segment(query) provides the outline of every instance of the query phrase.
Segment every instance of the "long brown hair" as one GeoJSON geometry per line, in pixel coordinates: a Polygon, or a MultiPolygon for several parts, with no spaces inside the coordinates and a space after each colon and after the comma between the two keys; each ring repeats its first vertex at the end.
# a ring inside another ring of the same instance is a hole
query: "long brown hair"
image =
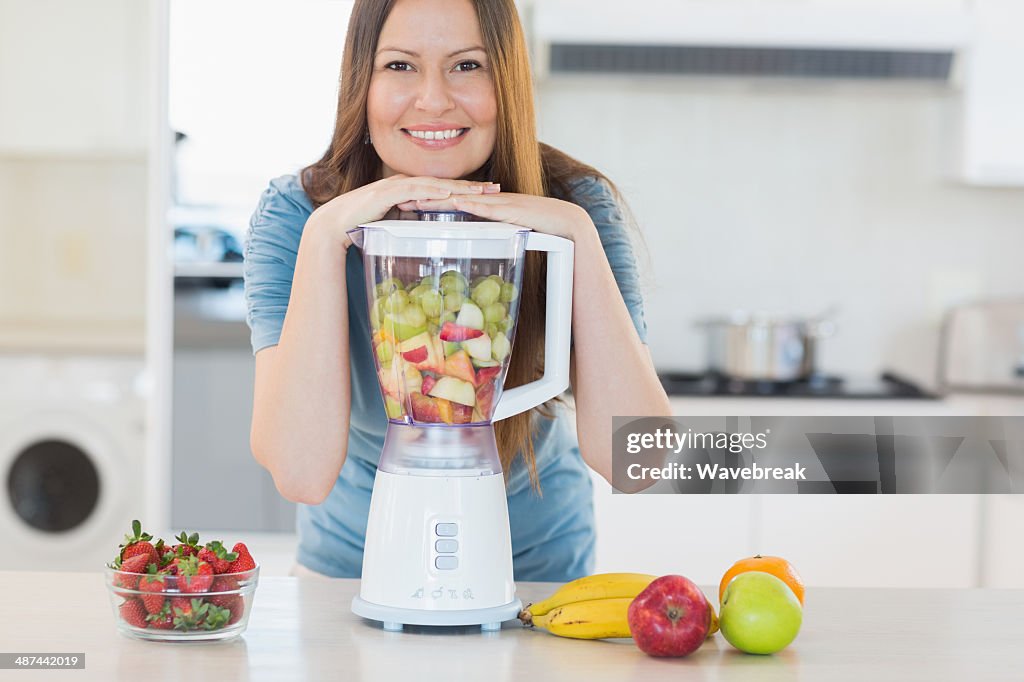
{"type": "MultiPolygon", "coordinates": [[[[491,70],[497,105],[497,126],[495,146],[490,158],[471,178],[501,183],[502,191],[570,199],[572,179],[590,175],[608,181],[600,172],[537,140],[532,82],[525,40],[513,0],[470,0],[475,8],[491,70]]],[[[382,163],[372,145],[364,144],[368,94],[378,38],[395,0],[356,0],[350,19],[343,56],[335,127],[331,144],[321,159],[302,171],[302,185],[315,207],[340,195],[379,179],[382,163]]],[[[514,349],[504,386],[509,388],[531,382],[543,374],[546,263],[541,253],[527,253],[514,349]]],[[[522,453],[534,489],[540,490],[532,438],[534,431],[533,413],[552,419],[552,405],[556,400],[494,424],[502,468],[507,473],[516,454],[522,453]]]]}

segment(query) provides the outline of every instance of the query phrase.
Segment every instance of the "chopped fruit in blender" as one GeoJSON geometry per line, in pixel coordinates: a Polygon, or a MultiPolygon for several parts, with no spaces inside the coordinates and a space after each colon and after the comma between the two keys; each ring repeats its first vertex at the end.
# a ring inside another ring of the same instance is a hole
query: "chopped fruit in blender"
{"type": "Polygon", "coordinates": [[[443,398],[436,398],[438,409],[442,422],[449,424],[454,423],[454,419],[452,406],[452,402],[443,398]]]}
{"type": "Polygon", "coordinates": [[[504,303],[508,303],[516,299],[518,295],[518,292],[514,284],[507,282],[502,285],[500,301],[504,303]]]}
{"type": "Polygon", "coordinates": [[[448,357],[459,351],[461,349],[461,345],[457,342],[443,341],[443,347],[444,355],[448,357]]]}
{"type": "Polygon", "coordinates": [[[450,376],[442,376],[432,388],[429,396],[442,398],[465,405],[472,407],[476,404],[475,390],[473,384],[450,376]]]}
{"type": "Polygon", "coordinates": [[[471,294],[472,299],[482,308],[498,301],[501,293],[501,284],[489,278],[484,280],[474,288],[471,294]]]}
{"type": "Polygon", "coordinates": [[[476,374],[469,356],[465,350],[461,350],[446,359],[445,364],[445,375],[461,379],[475,385],[477,382],[476,374]]]}
{"type": "Polygon", "coordinates": [[[389,419],[458,424],[486,421],[490,418],[495,390],[479,392],[485,384],[500,380],[511,346],[507,336],[513,326],[510,302],[518,295],[515,286],[495,274],[474,277],[471,288],[464,274],[452,268],[438,277],[429,275],[407,279],[389,277],[373,287],[369,308],[373,324],[372,343],[378,365],[385,410],[389,419]]]}
{"type": "Polygon", "coordinates": [[[491,382],[482,385],[477,388],[475,393],[476,407],[482,414],[487,415],[491,414],[493,400],[495,389],[495,383],[491,382]]]}
{"type": "Polygon", "coordinates": [[[491,339],[487,334],[483,334],[479,337],[467,340],[462,342],[462,346],[469,354],[473,358],[479,360],[491,360],[492,356],[492,344],[491,339]]]}
{"type": "Polygon", "coordinates": [[[501,303],[496,302],[482,308],[485,324],[498,324],[505,318],[506,314],[505,306],[501,303]]]}
{"type": "Polygon", "coordinates": [[[491,352],[493,359],[499,362],[504,360],[511,350],[511,344],[505,334],[499,332],[493,339],[491,345],[491,352]]]}
{"type": "Polygon", "coordinates": [[[496,365],[480,367],[476,373],[476,386],[479,387],[491,381],[500,374],[501,370],[500,364],[494,363],[496,365]]]}
{"type": "Polygon", "coordinates": [[[444,359],[438,343],[429,333],[424,332],[402,342],[397,346],[404,359],[418,369],[443,372],[444,366],[444,359]]]}
{"type": "Polygon", "coordinates": [[[467,424],[474,421],[473,417],[474,409],[468,406],[457,403],[450,403],[453,411],[453,423],[458,424],[467,424]]]}
{"type": "Polygon", "coordinates": [[[480,329],[462,326],[452,322],[446,322],[442,325],[439,336],[442,340],[448,342],[460,342],[481,336],[484,332],[480,329]]]}
{"type": "Polygon", "coordinates": [[[426,423],[442,423],[437,401],[430,397],[419,393],[413,393],[411,396],[411,407],[414,420],[426,423]]]}
{"type": "Polygon", "coordinates": [[[401,403],[389,395],[385,395],[384,399],[386,412],[389,418],[396,419],[400,419],[403,415],[403,409],[401,403]]]}
{"type": "Polygon", "coordinates": [[[456,320],[456,324],[466,327],[481,330],[484,328],[484,317],[480,307],[469,301],[464,301],[458,314],[456,320]]]}

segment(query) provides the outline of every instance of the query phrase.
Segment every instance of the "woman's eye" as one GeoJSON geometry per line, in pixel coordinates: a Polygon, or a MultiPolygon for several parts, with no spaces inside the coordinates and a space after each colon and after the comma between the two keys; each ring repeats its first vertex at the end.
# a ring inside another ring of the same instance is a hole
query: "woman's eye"
{"type": "Polygon", "coordinates": [[[470,60],[466,60],[458,63],[455,67],[456,70],[461,71],[470,71],[475,70],[481,68],[481,64],[479,62],[470,60]]]}
{"type": "Polygon", "coordinates": [[[395,62],[391,62],[385,65],[385,69],[397,71],[407,71],[412,69],[411,65],[406,62],[396,61],[395,62]]]}

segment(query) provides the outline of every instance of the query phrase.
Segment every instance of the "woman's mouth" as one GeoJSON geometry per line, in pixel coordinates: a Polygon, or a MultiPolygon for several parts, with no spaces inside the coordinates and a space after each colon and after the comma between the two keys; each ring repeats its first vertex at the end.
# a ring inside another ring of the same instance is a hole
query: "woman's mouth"
{"type": "Polygon", "coordinates": [[[450,128],[452,129],[434,130],[418,130],[402,129],[403,132],[415,143],[421,146],[434,149],[450,147],[460,142],[470,128],[450,128]]]}

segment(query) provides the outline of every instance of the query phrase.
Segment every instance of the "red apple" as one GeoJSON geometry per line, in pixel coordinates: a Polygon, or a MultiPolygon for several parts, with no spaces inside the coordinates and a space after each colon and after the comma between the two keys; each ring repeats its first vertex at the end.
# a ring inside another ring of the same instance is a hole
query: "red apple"
{"type": "Polygon", "coordinates": [[[455,342],[459,342],[479,337],[484,333],[481,329],[476,329],[464,326],[451,322],[444,322],[439,333],[439,337],[442,341],[455,342]]]}
{"type": "Polygon", "coordinates": [[[635,598],[628,608],[628,622],[633,639],[640,649],[651,656],[685,656],[699,648],[704,641],[711,626],[711,611],[705,595],[692,581],[680,575],[667,575],[656,579],[635,598]]]}

